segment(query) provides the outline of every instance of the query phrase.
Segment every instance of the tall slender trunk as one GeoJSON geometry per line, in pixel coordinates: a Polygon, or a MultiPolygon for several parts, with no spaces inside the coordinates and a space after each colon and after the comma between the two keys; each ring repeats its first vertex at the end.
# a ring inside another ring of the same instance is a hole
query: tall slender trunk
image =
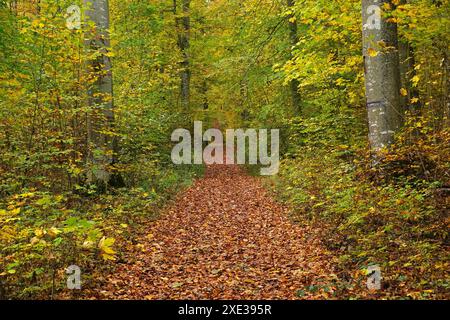
{"type": "Polygon", "coordinates": [[[416,74],[414,67],[415,63],[414,50],[411,45],[407,40],[401,39],[399,42],[400,76],[401,87],[407,90],[407,94],[401,97],[402,105],[405,109],[409,106],[411,111],[418,111],[420,107],[419,102],[411,102],[413,98],[418,98],[419,94],[417,88],[413,86],[411,80],[416,74]]]}
{"type": "MultiPolygon", "coordinates": [[[[420,106],[419,100],[417,99],[417,102],[411,102],[413,98],[420,98],[419,97],[419,93],[417,87],[412,86],[411,79],[416,75],[415,66],[415,60],[414,49],[411,43],[407,39],[399,37],[399,58],[400,78],[401,88],[407,89],[407,94],[401,96],[401,102],[405,110],[409,107],[410,110],[415,112],[419,110],[420,106]]],[[[409,2],[406,0],[400,0],[399,4],[403,5],[409,2]]]]}
{"type": "Polygon", "coordinates": [[[382,148],[390,145],[393,141],[395,132],[400,128],[403,122],[403,109],[400,102],[400,80],[398,50],[397,24],[387,20],[381,11],[381,9],[386,2],[392,5],[389,0],[362,0],[363,34],[363,53],[365,65],[365,77],[369,132],[369,139],[372,150],[376,152],[382,148]]]}
{"type": "Polygon", "coordinates": [[[208,84],[206,79],[204,79],[202,83],[202,85],[201,89],[203,104],[202,102],[203,108],[203,110],[208,110],[209,108],[208,91],[208,84]]]}
{"type": "Polygon", "coordinates": [[[117,151],[117,141],[112,132],[114,128],[113,89],[113,84],[111,60],[107,54],[110,47],[109,28],[109,9],[108,0],[83,0],[88,9],[86,13],[87,18],[95,24],[95,31],[86,37],[86,46],[92,50],[97,50],[100,54],[97,58],[89,63],[88,69],[96,79],[94,85],[89,92],[89,103],[92,109],[87,116],[88,143],[89,147],[88,162],[89,166],[88,183],[92,183],[104,187],[109,184],[120,184],[117,176],[111,174],[111,166],[116,162],[115,155],[117,151]]]}
{"type": "Polygon", "coordinates": [[[182,14],[181,18],[177,16],[177,4],[176,0],[173,0],[173,7],[174,13],[176,17],[176,25],[178,33],[178,46],[181,52],[182,56],[180,76],[180,83],[181,103],[185,111],[190,109],[190,80],[191,79],[190,64],[189,50],[190,44],[189,40],[190,32],[190,0],[182,0],[182,14]]]}
{"type": "MultiPolygon", "coordinates": [[[[292,103],[293,108],[296,113],[301,114],[301,97],[298,91],[299,85],[299,81],[296,79],[292,79],[290,82],[290,87],[292,103]]],[[[293,12],[288,15],[289,33],[291,46],[295,46],[299,40],[297,22],[295,19],[295,14],[293,12]]],[[[290,10],[294,10],[295,0],[287,0],[287,6],[290,10]]],[[[290,58],[293,59],[292,49],[290,52],[290,58]]]]}

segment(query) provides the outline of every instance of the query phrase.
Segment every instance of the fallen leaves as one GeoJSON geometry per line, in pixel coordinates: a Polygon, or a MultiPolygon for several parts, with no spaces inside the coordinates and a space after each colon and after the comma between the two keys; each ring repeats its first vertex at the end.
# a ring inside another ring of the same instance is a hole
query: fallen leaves
{"type": "MultiPolygon", "coordinates": [[[[158,221],[150,223],[139,242],[128,254],[135,263],[121,264],[117,269],[117,273],[111,275],[107,290],[102,288],[101,298],[125,299],[276,299],[323,298],[319,291],[313,292],[306,290],[305,294],[297,295],[298,291],[314,285],[332,271],[331,260],[322,247],[318,236],[310,228],[303,228],[290,221],[285,209],[271,198],[257,178],[248,176],[237,166],[214,165],[208,167],[204,178],[196,181],[158,221]]],[[[102,238],[100,247],[107,255],[112,254],[109,248],[112,242],[102,238]]]]}

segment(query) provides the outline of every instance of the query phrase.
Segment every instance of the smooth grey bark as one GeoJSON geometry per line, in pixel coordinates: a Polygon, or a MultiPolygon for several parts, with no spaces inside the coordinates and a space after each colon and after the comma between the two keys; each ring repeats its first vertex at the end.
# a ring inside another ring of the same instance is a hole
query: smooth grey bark
{"type": "MultiPolygon", "coordinates": [[[[296,79],[292,79],[290,82],[290,87],[292,103],[294,111],[299,114],[301,113],[301,97],[298,91],[299,85],[299,81],[296,79]]],[[[298,28],[296,20],[292,21],[288,21],[289,29],[289,34],[290,42],[291,46],[296,46],[299,40],[298,33],[298,28]]],[[[287,7],[292,10],[294,10],[295,0],[287,0],[287,7]]],[[[294,13],[291,13],[286,17],[290,20],[296,17],[294,13]]],[[[293,56],[292,51],[290,51],[290,57],[292,60],[293,56]]]]}
{"type": "Polygon", "coordinates": [[[177,4],[176,0],[173,0],[173,10],[176,17],[176,25],[178,32],[178,39],[177,43],[182,55],[181,67],[180,76],[180,83],[181,103],[185,111],[190,109],[190,81],[191,79],[189,50],[190,44],[189,40],[190,32],[190,0],[182,0],[181,6],[182,8],[182,16],[180,17],[177,16],[177,4]]]}
{"type": "Polygon", "coordinates": [[[83,0],[87,8],[86,13],[87,19],[95,24],[95,30],[93,33],[86,35],[85,45],[91,50],[99,51],[100,55],[94,60],[89,62],[88,70],[96,77],[96,81],[89,92],[89,103],[92,109],[87,116],[88,143],[89,147],[88,162],[90,166],[88,176],[88,183],[91,183],[104,186],[108,184],[116,184],[118,178],[110,173],[110,166],[115,163],[115,154],[117,151],[117,140],[111,133],[114,126],[113,93],[113,88],[112,67],[110,58],[107,54],[110,47],[109,32],[109,11],[108,0],[83,0]]]}
{"type": "Polygon", "coordinates": [[[385,3],[390,3],[390,0],[362,0],[363,36],[363,54],[365,66],[365,76],[366,98],[368,116],[369,132],[369,140],[372,150],[376,152],[382,148],[388,146],[393,142],[396,131],[402,126],[404,111],[400,102],[400,82],[397,26],[395,23],[388,21],[380,11],[385,3]]]}

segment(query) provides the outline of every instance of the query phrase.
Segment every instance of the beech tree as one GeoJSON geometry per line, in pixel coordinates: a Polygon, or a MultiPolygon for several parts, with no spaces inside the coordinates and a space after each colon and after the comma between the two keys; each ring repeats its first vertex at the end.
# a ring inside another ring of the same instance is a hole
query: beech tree
{"type": "Polygon", "coordinates": [[[89,93],[89,103],[92,109],[87,118],[87,125],[89,152],[87,156],[89,168],[88,173],[88,182],[105,186],[107,183],[118,184],[118,179],[116,175],[112,175],[110,171],[110,166],[116,162],[115,155],[117,151],[117,141],[112,131],[114,125],[113,84],[111,60],[108,53],[110,48],[109,25],[109,7],[108,0],[85,0],[84,2],[87,7],[86,14],[88,21],[94,22],[94,27],[93,32],[86,36],[86,46],[95,53],[96,58],[90,62],[88,67],[91,77],[95,77],[95,82],[89,93]]]}
{"type": "Polygon", "coordinates": [[[361,0],[213,0],[0,0],[0,298],[9,300],[210,298],[215,299],[303,298],[326,299],[448,299],[448,201],[450,193],[450,121],[448,44],[450,40],[449,0],[364,1],[364,50],[366,73],[364,80],[361,0]],[[372,150],[367,150],[367,107],[369,115],[372,150]],[[267,179],[252,176],[279,172],[278,176],[267,179]],[[230,274],[245,280],[238,284],[228,279],[230,274]],[[115,188],[122,176],[127,187],[115,188]],[[89,284],[89,290],[71,291],[81,286],[89,284]],[[298,270],[313,276],[302,280],[298,270]],[[202,251],[198,241],[211,246],[202,251]],[[234,254],[242,246],[246,254],[234,254]],[[348,281],[363,284],[348,287],[348,281]],[[114,138],[120,139],[120,153],[114,138]],[[263,216],[271,223],[260,223],[263,216]]]}
{"type": "Polygon", "coordinates": [[[395,132],[402,126],[403,111],[400,99],[400,80],[399,67],[398,44],[397,25],[386,17],[382,11],[384,7],[392,6],[391,1],[387,0],[378,1],[372,0],[362,0],[362,7],[363,29],[363,52],[365,67],[365,76],[366,96],[369,130],[369,140],[372,150],[377,151],[393,142],[395,132]]]}
{"type": "Polygon", "coordinates": [[[190,97],[190,82],[191,78],[190,65],[189,52],[188,52],[190,45],[189,39],[190,27],[190,18],[189,14],[190,10],[190,0],[182,0],[181,7],[181,16],[178,15],[177,5],[177,1],[173,0],[173,12],[175,16],[176,22],[176,26],[178,34],[178,39],[177,43],[182,55],[182,60],[180,64],[181,69],[180,74],[180,83],[181,103],[184,109],[189,111],[190,97]]]}
{"type": "MultiPolygon", "coordinates": [[[[299,40],[298,34],[298,30],[296,18],[293,9],[294,11],[295,0],[287,0],[287,6],[290,11],[287,16],[288,20],[289,30],[290,46],[296,46],[299,40]]],[[[292,79],[290,82],[290,87],[292,102],[293,107],[295,112],[300,113],[301,109],[300,102],[301,104],[301,98],[299,92],[298,93],[299,81],[296,79],[292,79]]],[[[289,57],[292,58],[292,50],[289,57]]]]}

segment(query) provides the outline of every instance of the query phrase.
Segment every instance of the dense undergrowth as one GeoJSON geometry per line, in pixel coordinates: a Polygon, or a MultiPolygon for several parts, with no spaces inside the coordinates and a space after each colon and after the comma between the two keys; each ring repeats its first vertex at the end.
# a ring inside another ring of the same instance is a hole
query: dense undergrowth
{"type": "Polygon", "coordinates": [[[177,53],[166,48],[176,46],[172,40],[166,43],[151,35],[166,32],[154,17],[157,7],[116,1],[111,7],[112,23],[112,50],[106,54],[114,59],[114,98],[114,103],[115,121],[113,129],[105,129],[102,135],[116,137],[119,147],[115,155],[116,161],[105,169],[122,178],[122,188],[99,189],[85,178],[98,168],[87,160],[93,149],[88,137],[89,116],[97,106],[87,103],[90,91],[96,84],[96,79],[102,76],[102,69],[86,73],[86,64],[98,57],[100,49],[84,46],[84,36],[93,28],[93,24],[84,24],[80,29],[70,30],[66,24],[68,6],[76,4],[82,6],[83,1],[0,1],[0,299],[58,298],[66,284],[66,268],[73,264],[81,267],[83,287],[93,285],[103,271],[111,269],[111,263],[120,261],[123,249],[135,234],[140,222],[156,218],[159,207],[201,173],[202,167],[178,167],[173,165],[170,156],[170,134],[177,127],[189,127],[191,117],[177,108],[177,53]],[[165,68],[155,73],[162,64],[165,68]],[[134,20],[128,18],[132,13],[134,20]]]}
{"type": "Polygon", "coordinates": [[[280,176],[270,180],[269,184],[279,198],[290,205],[292,219],[300,223],[312,223],[322,231],[323,242],[337,257],[337,273],[330,276],[330,283],[339,297],[358,298],[373,298],[378,297],[394,299],[403,298],[423,299],[432,298],[448,298],[448,214],[450,207],[449,182],[450,132],[447,128],[432,132],[424,119],[415,119],[420,125],[409,127],[400,134],[396,145],[377,159],[369,155],[364,146],[330,144],[319,137],[330,133],[330,127],[326,128],[324,121],[310,121],[306,123],[294,120],[296,124],[290,136],[298,151],[286,155],[281,164],[280,176]],[[379,265],[382,273],[382,290],[373,292],[366,290],[367,268],[371,265],[379,265]],[[317,142],[315,146],[301,142],[312,139],[317,142]]]}
{"type": "Polygon", "coordinates": [[[102,273],[111,272],[112,263],[120,263],[126,246],[133,242],[135,236],[139,234],[141,225],[158,217],[159,209],[181,190],[190,184],[192,179],[202,174],[202,166],[186,168],[165,168],[153,177],[152,187],[147,181],[143,181],[139,187],[116,189],[100,194],[94,192],[81,194],[77,191],[61,193],[44,192],[35,188],[26,188],[17,193],[4,197],[0,203],[0,215],[2,247],[1,274],[1,297],[21,299],[38,298],[46,299],[63,297],[69,293],[76,296],[78,291],[67,291],[67,279],[66,268],[72,265],[79,266],[82,273],[83,289],[88,289],[101,283],[102,273]]]}
{"type": "Polygon", "coordinates": [[[279,176],[268,180],[277,194],[292,207],[292,218],[300,223],[313,223],[323,230],[323,243],[338,256],[336,280],[330,280],[337,297],[430,298],[448,298],[448,232],[450,152],[448,87],[449,1],[420,0],[392,1],[383,8],[398,28],[401,87],[400,94],[405,112],[411,113],[392,147],[375,158],[367,152],[367,122],[361,30],[361,0],[315,0],[293,1],[290,7],[283,1],[261,0],[237,0],[191,1],[189,50],[180,50],[180,19],[184,17],[180,1],[160,1],[110,0],[111,48],[104,52],[85,46],[85,35],[93,31],[93,23],[83,23],[79,30],[67,29],[67,7],[76,4],[83,8],[82,0],[0,1],[0,298],[59,298],[66,279],[65,268],[74,263],[81,268],[86,286],[94,286],[102,277],[102,271],[111,272],[113,263],[123,263],[122,248],[132,243],[141,223],[155,218],[159,207],[201,173],[202,167],[173,167],[170,157],[172,131],[177,128],[192,128],[192,120],[207,120],[224,128],[280,128],[282,162],[279,176]],[[112,59],[114,90],[114,107],[114,126],[100,131],[106,137],[116,137],[119,146],[114,164],[105,169],[123,177],[124,188],[99,190],[85,178],[96,169],[89,160],[94,148],[89,142],[88,118],[96,107],[87,102],[97,79],[102,76],[101,68],[86,71],[86,66],[102,55],[112,59]],[[365,287],[367,267],[372,264],[381,266],[383,289],[370,294],[365,287]],[[190,101],[189,109],[181,105],[180,75],[186,68],[185,58],[189,57],[190,101]],[[299,95],[298,105],[293,106],[292,90],[299,95]],[[297,27],[297,40],[290,36],[294,22],[297,27]]]}

